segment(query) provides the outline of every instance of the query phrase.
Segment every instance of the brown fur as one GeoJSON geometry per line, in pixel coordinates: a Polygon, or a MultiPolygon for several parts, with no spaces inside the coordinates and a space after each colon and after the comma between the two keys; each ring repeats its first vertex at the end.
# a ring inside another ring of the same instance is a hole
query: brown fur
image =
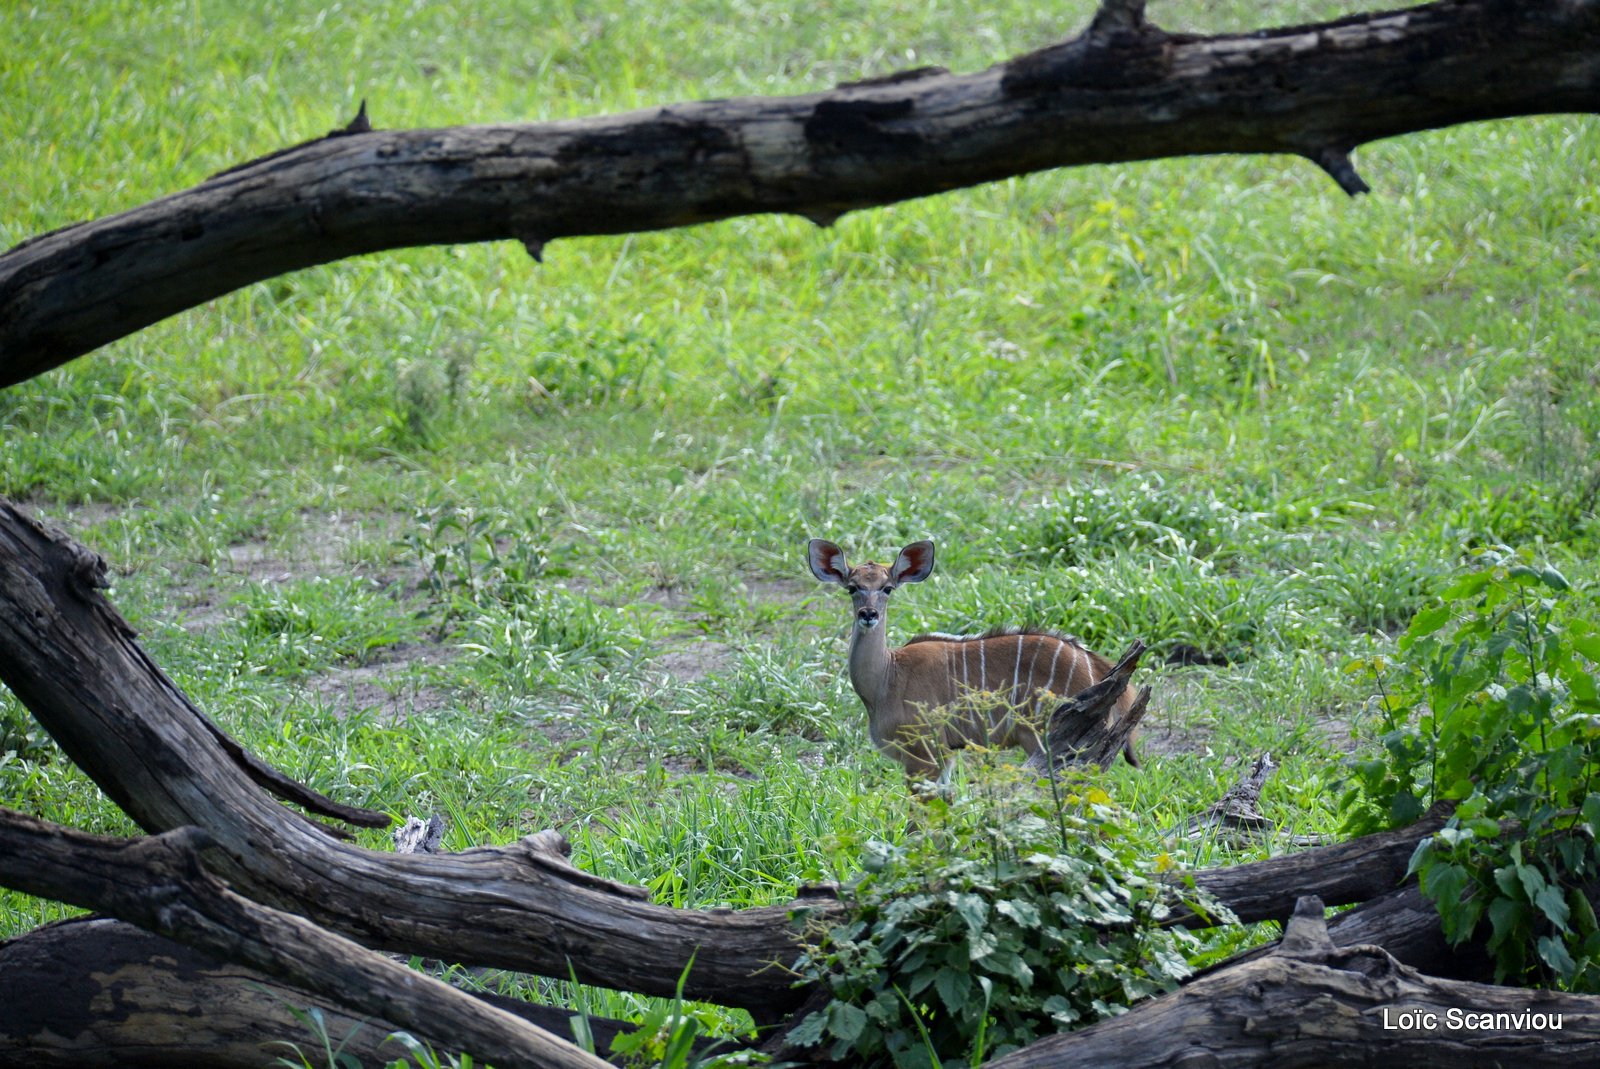
{"type": "MultiPolygon", "coordinates": [[[[917,635],[900,648],[889,649],[885,637],[888,594],[901,582],[919,582],[932,572],[932,543],[909,545],[891,567],[870,563],[849,569],[838,546],[814,539],[808,550],[813,572],[821,580],[838,583],[850,591],[856,612],[850,647],[850,679],[868,712],[869,734],[879,749],[902,765],[909,777],[937,776],[947,752],[971,745],[1002,748],[1019,747],[1043,763],[1039,732],[1060,700],[1097,683],[1113,666],[1069,637],[1040,629],[995,629],[976,636],[917,635]]],[[[1131,687],[1119,698],[1113,715],[1122,715],[1134,701],[1131,687]]],[[[1126,756],[1135,764],[1131,743],[1126,756]]]]}

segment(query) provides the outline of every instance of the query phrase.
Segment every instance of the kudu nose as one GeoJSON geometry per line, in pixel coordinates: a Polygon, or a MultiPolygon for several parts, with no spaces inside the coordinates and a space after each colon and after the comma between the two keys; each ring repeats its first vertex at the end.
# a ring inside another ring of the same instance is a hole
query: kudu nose
{"type": "Polygon", "coordinates": [[[878,611],[869,607],[865,607],[858,610],[857,615],[859,621],[868,624],[875,623],[879,617],[878,611]]]}

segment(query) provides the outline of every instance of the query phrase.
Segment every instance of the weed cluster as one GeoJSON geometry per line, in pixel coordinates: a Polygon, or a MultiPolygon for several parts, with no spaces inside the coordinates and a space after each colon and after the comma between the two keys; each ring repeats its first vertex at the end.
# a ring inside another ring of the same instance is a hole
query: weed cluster
{"type": "Polygon", "coordinates": [[[1201,909],[1161,876],[1165,854],[1154,859],[1101,788],[1086,785],[1062,797],[1034,796],[1012,775],[1002,800],[988,788],[956,802],[934,799],[927,804],[925,826],[897,845],[869,841],[863,848],[862,871],[844,893],[851,917],[825,933],[801,964],[802,971],[828,985],[834,999],[795,1028],[789,1039],[800,1046],[828,1043],[834,1060],[932,1069],[950,1057],[975,1065],[1046,1035],[1123,1012],[1136,1000],[1174,987],[1190,970],[1186,953],[1199,947],[1193,935],[1158,925],[1179,902],[1201,909]]]}
{"type": "Polygon", "coordinates": [[[1564,600],[1571,586],[1561,572],[1502,546],[1480,550],[1474,569],[1441,592],[1437,603],[1417,614],[1399,642],[1398,664],[1380,658],[1354,662],[1355,670],[1377,668],[1380,694],[1376,701],[1382,751],[1355,764],[1353,784],[1345,797],[1348,829],[1359,832],[1410,822],[1439,800],[1456,803],[1446,827],[1420,844],[1409,866],[1439,910],[1445,933],[1455,944],[1467,941],[1488,923],[1487,943],[1500,980],[1600,990],[1600,925],[1583,889],[1600,871],[1600,631],[1564,600]]]}

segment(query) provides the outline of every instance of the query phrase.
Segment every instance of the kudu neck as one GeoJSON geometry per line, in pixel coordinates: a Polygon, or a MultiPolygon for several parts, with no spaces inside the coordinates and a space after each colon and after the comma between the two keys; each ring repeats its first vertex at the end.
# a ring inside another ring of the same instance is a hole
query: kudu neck
{"type": "Polygon", "coordinates": [[[870,708],[875,706],[886,692],[893,669],[893,661],[887,642],[886,616],[872,629],[866,631],[853,624],[849,652],[849,670],[852,684],[858,695],[870,708]]]}

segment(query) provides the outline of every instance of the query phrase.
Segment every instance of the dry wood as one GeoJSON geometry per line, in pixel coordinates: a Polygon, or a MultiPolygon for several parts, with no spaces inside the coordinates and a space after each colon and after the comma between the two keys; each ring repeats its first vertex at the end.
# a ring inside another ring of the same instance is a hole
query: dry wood
{"type": "Polygon", "coordinates": [[[1232,839],[1248,839],[1270,834],[1276,830],[1275,825],[1259,810],[1260,794],[1265,784],[1277,767],[1269,753],[1263,753],[1256,761],[1250,771],[1242,775],[1223,797],[1201,814],[1188,820],[1176,834],[1188,839],[1198,839],[1219,834],[1232,839]]]}
{"type": "Polygon", "coordinates": [[[395,855],[340,842],[281,805],[241,774],[234,758],[219,742],[219,733],[145,654],[126,625],[98,591],[100,568],[94,556],[62,535],[48,533],[8,503],[0,500],[0,677],[70,755],[144,830],[155,833],[192,825],[206,829],[222,847],[212,866],[235,890],[264,903],[295,912],[368,946],[474,965],[487,965],[669,996],[692,959],[684,991],[691,997],[770,1012],[797,999],[786,967],[798,954],[797,930],[786,907],[729,912],[679,910],[652,905],[645,892],[582,872],[568,862],[560,836],[547,832],[510,844],[451,854],[395,855]]]}
{"type": "Polygon", "coordinates": [[[34,238],[0,257],[0,386],[17,383],[154,322],[256,280],[354,255],[404,246],[514,239],[535,255],[555,237],[655,230],[762,212],[796,212],[825,226],[844,212],[1050,168],[1206,153],[1293,153],[1312,159],[1351,193],[1365,189],[1348,156],[1356,145],[1403,133],[1486,118],[1600,108],[1600,0],[1448,0],[1402,11],[1360,14],[1317,25],[1211,37],[1166,34],[1145,22],[1140,3],[1116,0],[1077,38],[965,76],[931,68],[801,96],[701,101],[583,120],[422,130],[366,130],[360,121],[325,138],[265,157],[143,206],[34,238]]]}
{"type": "Polygon", "coordinates": [[[293,915],[265,907],[236,894],[201,867],[200,854],[218,845],[204,830],[189,827],[138,840],[107,839],[55,825],[0,807],[0,885],[112,915],[205,952],[255,969],[365,1014],[392,1021],[439,1049],[466,1051],[508,1069],[604,1069],[606,1063],[546,1031],[293,915]]]}
{"type": "Polygon", "coordinates": [[[1320,900],[1305,897],[1295,911],[1282,942],[1273,953],[1211,973],[1177,991],[1081,1031],[1047,1038],[988,1064],[993,1069],[1058,1069],[1069,1066],[1168,1067],[1328,1069],[1382,1065],[1472,1069],[1495,1065],[1566,1068],[1600,1061],[1600,997],[1508,988],[1429,977],[1401,964],[1376,945],[1337,947],[1329,937],[1320,900]],[[1451,1028],[1452,1013],[1510,1015],[1488,1027],[1451,1028]],[[1410,1019],[1401,1016],[1408,1011],[1433,1016],[1410,1019]],[[1419,1026],[1400,1027],[1411,1019],[1419,1026]]]}
{"type": "Polygon", "coordinates": [[[1151,692],[1149,687],[1141,688],[1126,711],[1118,715],[1114,709],[1128,687],[1128,682],[1147,646],[1136,639],[1118,661],[1100,681],[1059,704],[1052,713],[1046,733],[1045,752],[1052,768],[1059,768],[1071,762],[1107,766],[1121,753],[1132,754],[1131,739],[1147,711],[1151,692]]]}
{"type": "MultiPolygon", "coordinates": [[[[323,1041],[294,1011],[317,1011],[329,1043],[367,1065],[385,1064],[407,1052],[388,1036],[400,1027],[393,1022],[351,1012],[343,1004],[289,985],[264,973],[224,961],[123,922],[107,918],[84,918],[46,926],[0,945],[0,1066],[34,1069],[122,1069],[136,1065],[175,1069],[258,1069],[288,1052],[287,1042],[313,1054],[323,1041]]],[[[473,996],[560,1036],[570,1035],[573,1012],[480,992],[473,996]]],[[[634,1026],[605,1018],[588,1018],[599,1051],[608,1050],[614,1036],[634,1026]]]]}

